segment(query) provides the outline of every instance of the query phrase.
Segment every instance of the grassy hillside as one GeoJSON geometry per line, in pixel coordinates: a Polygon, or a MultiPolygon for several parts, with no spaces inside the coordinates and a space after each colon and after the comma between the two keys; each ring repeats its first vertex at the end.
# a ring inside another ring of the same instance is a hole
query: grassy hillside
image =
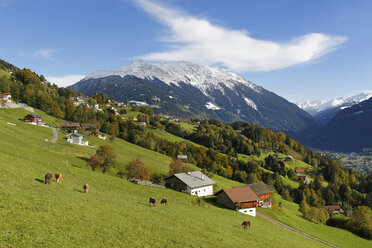
{"type": "Polygon", "coordinates": [[[5,76],[10,76],[10,73],[4,70],[0,69],[0,77],[5,76]]]}
{"type": "Polygon", "coordinates": [[[314,236],[323,240],[327,241],[340,247],[351,247],[356,248],[371,247],[372,242],[357,236],[348,231],[342,229],[330,227],[325,225],[313,223],[302,218],[302,213],[298,210],[299,208],[297,204],[282,199],[280,195],[276,194],[275,195],[277,202],[281,202],[283,212],[279,212],[266,209],[260,209],[259,211],[290,226],[314,236]]]}
{"type": "MultiPolygon", "coordinates": [[[[320,245],[299,236],[293,239],[294,234],[274,226],[262,219],[245,216],[239,213],[207,204],[206,208],[194,205],[191,196],[168,189],[160,189],[132,184],[123,179],[91,171],[83,167],[86,162],[79,157],[88,156],[94,152],[94,148],[74,146],[60,139],[56,145],[44,141],[53,137],[50,129],[25,124],[17,119],[27,113],[23,110],[0,110],[0,166],[1,171],[0,184],[1,193],[0,212],[2,219],[0,226],[0,247],[82,247],[166,247],[232,247],[240,245],[250,245],[268,247],[282,247],[287,245],[307,247],[320,247],[320,245]],[[50,185],[43,184],[42,180],[46,172],[61,172],[63,176],[63,184],[58,184],[54,182],[50,185]],[[150,207],[147,203],[149,195],[159,199],[166,196],[169,200],[169,206],[150,207]],[[252,228],[246,232],[240,225],[246,218],[252,221],[252,228]],[[85,182],[91,186],[89,194],[80,193],[85,182]],[[17,124],[11,125],[6,122],[17,124]]],[[[159,154],[152,156],[151,162],[146,162],[145,153],[138,148],[132,151],[131,158],[138,152],[149,166],[156,168],[167,158],[159,154]]],[[[115,140],[113,144],[121,161],[131,149],[128,143],[115,140]]],[[[231,184],[231,180],[223,179],[226,185],[231,184]]],[[[49,121],[55,121],[45,117],[49,121]]],[[[163,167],[168,168],[166,163],[163,167]]]]}
{"type": "MultiPolygon", "coordinates": [[[[95,148],[77,146],[68,143],[61,138],[55,145],[44,141],[53,137],[50,129],[26,124],[18,119],[28,113],[24,109],[0,110],[0,167],[1,171],[0,184],[0,215],[2,219],[0,226],[0,247],[62,247],[107,247],[235,247],[243,245],[266,247],[322,247],[322,245],[276,226],[258,217],[252,217],[219,207],[211,203],[203,207],[192,203],[193,197],[168,189],[161,189],[137,185],[116,177],[92,171],[85,166],[85,159],[95,152],[95,148]],[[46,172],[63,173],[63,183],[46,185],[42,181],[46,172]],[[169,198],[169,206],[148,207],[148,196],[152,196],[159,200],[163,197],[169,198]],[[251,230],[244,230],[240,225],[243,220],[250,220],[252,224],[251,230]],[[82,187],[87,182],[90,186],[89,194],[82,194],[82,187]]],[[[89,141],[96,146],[109,144],[117,151],[119,164],[124,164],[139,155],[145,163],[155,171],[166,173],[170,161],[169,157],[139,147],[116,138],[112,143],[90,136],[89,141]]],[[[320,233],[310,233],[319,236],[330,242],[337,239],[342,248],[353,242],[364,245],[366,241],[346,232],[349,241],[342,245],[343,230],[313,224],[322,228],[320,233]],[[323,235],[333,229],[331,239],[323,235]]],[[[297,216],[295,211],[297,204],[283,202],[284,213],[283,222],[289,222],[285,219],[298,218],[293,220],[304,226],[301,230],[307,232],[308,222],[297,216]]],[[[214,175],[213,179],[222,187],[232,187],[240,184],[214,175]]],[[[59,122],[37,110],[43,116],[45,121],[54,125],[59,122]]],[[[283,215],[270,209],[268,213],[277,218],[283,215]]]]}

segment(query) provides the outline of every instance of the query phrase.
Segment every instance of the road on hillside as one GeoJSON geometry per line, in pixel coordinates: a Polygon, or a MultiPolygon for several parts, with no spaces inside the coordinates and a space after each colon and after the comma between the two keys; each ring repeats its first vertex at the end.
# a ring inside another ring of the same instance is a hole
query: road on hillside
{"type": "Polygon", "coordinates": [[[56,143],[56,142],[58,139],[58,133],[56,128],[51,128],[53,133],[53,139],[49,141],[52,143],[56,143]]]}
{"type": "Polygon", "coordinates": [[[317,238],[311,235],[305,233],[287,225],[283,223],[273,219],[261,213],[258,213],[257,211],[256,215],[272,223],[282,227],[290,231],[294,232],[307,238],[321,243],[325,245],[327,245],[331,247],[339,248],[338,246],[334,245],[323,240],[317,238]]]}

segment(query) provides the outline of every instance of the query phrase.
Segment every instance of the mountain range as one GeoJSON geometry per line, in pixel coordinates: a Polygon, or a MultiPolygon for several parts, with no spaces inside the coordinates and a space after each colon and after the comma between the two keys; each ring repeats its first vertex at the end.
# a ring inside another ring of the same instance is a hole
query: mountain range
{"type": "Polygon", "coordinates": [[[353,95],[342,97],[328,101],[324,100],[306,101],[302,104],[298,104],[298,106],[307,112],[311,115],[322,124],[324,125],[331,121],[334,116],[341,110],[348,108],[352,106],[368,99],[372,97],[372,90],[367,90],[353,95]]]}
{"type": "Polygon", "coordinates": [[[332,151],[336,151],[351,152],[360,151],[365,148],[372,148],[372,136],[371,138],[372,130],[372,98],[339,111],[331,121],[319,129],[311,139],[311,146],[332,151]]]}
{"type": "Polygon", "coordinates": [[[90,95],[97,93],[106,93],[111,99],[151,106],[158,113],[187,118],[193,117],[215,119],[225,122],[243,121],[286,132],[293,135],[306,133],[319,127],[318,123],[307,113],[296,105],[277,95],[233,73],[218,67],[211,67],[185,62],[161,62],[151,63],[140,61],[135,61],[115,71],[95,71],[77,83],[68,88],[90,95]]]}

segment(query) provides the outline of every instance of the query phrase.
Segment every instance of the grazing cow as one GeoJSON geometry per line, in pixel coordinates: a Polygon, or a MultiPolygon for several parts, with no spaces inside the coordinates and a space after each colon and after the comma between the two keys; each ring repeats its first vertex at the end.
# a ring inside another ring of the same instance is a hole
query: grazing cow
{"type": "Polygon", "coordinates": [[[167,198],[163,198],[161,201],[161,204],[167,205],[168,203],[168,202],[167,198]]]}
{"type": "Polygon", "coordinates": [[[87,185],[86,183],[83,187],[84,191],[84,193],[88,193],[89,187],[88,183],[87,185]]]}
{"type": "Polygon", "coordinates": [[[62,182],[62,174],[60,173],[56,173],[55,175],[56,181],[57,183],[62,182]]]}
{"type": "Polygon", "coordinates": [[[151,205],[156,206],[156,202],[155,198],[151,197],[149,199],[149,205],[153,204],[151,205]]]}
{"type": "Polygon", "coordinates": [[[47,173],[45,176],[45,182],[44,180],[45,184],[50,184],[53,177],[51,173],[47,173]]]}
{"type": "Polygon", "coordinates": [[[246,229],[251,226],[251,222],[249,221],[244,221],[242,224],[244,228],[245,229],[246,229]]]}

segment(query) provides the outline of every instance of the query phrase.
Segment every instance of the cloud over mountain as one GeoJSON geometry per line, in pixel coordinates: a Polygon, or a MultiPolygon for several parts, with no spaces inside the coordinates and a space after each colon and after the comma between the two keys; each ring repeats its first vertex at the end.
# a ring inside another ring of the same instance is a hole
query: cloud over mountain
{"type": "Polygon", "coordinates": [[[347,37],[330,35],[319,33],[309,33],[299,37],[292,38],[288,42],[282,43],[271,41],[252,38],[246,30],[235,30],[213,24],[205,18],[195,17],[176,9],[165,6],[156,2],[151,2],[147,0],[136,0],[135,2],[145,11],[151,15],[158,21],[167,28],[167,35],[160,40],[170,45],[166,51],[154,52],[140,56],[141,59],[148,60],[173,61],[178,60],[182,60],[210,65],[220,64],[230,70],[241,72],[246,71],[269,71],[288,67],[314,60],[336,49],[347,40],[347,37]]]}

